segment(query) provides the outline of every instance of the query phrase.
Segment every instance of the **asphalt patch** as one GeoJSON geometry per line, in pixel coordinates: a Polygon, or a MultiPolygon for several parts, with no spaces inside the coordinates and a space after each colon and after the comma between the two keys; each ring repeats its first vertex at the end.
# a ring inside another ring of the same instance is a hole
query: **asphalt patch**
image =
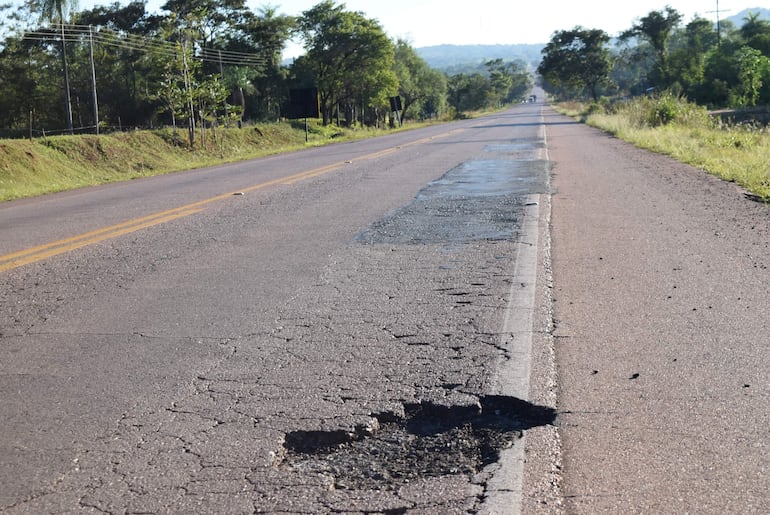
{"type": "Polygon", "coordinates": [[[391,213],[371,226],[356,237],[357,242],[372,244],[439,244],[446,243],[459,244],[484,240],[492,241],[514,239],[518,232],[527,195],[547,192],[550,163],[542,160],[515,160],[503,158],[470,160],[462,163],[423,188],[411,203],[391,213]]]}
{"type": "Polygon", "coordinates": [[[306,473],[322,474],[332,479],[335,489],[393,490],[420,478],[466,474],[471,479],[486,466],[498,461],[501,450],[511,447],[526,429],[554,423],[555,412],[552,408],[536,405],[514,397],[500,396],[484,396],[475,405],[444,406],[426,402],[405,405],[403,415],[390,412],[373,415],[371,425],[357,427],[354,431],[294,431],[285,435],[284,447],[286,455],[282,465],[306,473]]]}

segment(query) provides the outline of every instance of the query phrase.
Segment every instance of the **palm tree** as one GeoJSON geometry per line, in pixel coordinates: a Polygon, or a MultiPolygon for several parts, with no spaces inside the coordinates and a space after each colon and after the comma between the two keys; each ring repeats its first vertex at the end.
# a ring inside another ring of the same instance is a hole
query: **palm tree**
{"type": "Polygon", "coordinates": [[[41,19],[53,23],[58,22],[60,26],[62,50],[62,58],[64,85],[64,97],[67,128],[68,133],[73,134],[72,110],[71,105],[68,65],[66,55],[66,41],[64,24],[65,20],[65,12],[69,13],[77,7],[78,0],[40,0],[39,6],[41,19]]]}

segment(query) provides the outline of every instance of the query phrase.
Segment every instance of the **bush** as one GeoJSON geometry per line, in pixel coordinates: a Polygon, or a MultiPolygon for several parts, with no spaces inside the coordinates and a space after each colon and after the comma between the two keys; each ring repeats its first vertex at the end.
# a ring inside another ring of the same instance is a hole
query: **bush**
{"type": "Polygon", "coordinates": [[[666,94],[653,100],[648,110],[648,125],[652,127],[667,125],[675,120],[679,113],[680,108],[678,99],[670,95],[666,94]]]}
{"type": "Polygon", "coordinates": [[[656,97],[639,97],[628,102],[614,104],[611,112],[627,118],[632,126],[639,128],[652,128],[664,126],[675,123],[692,127],[711,127],[712,123],[707,110],[703,107],[688,101],[684,98],[673,95],[668,92],[656,97]]]}

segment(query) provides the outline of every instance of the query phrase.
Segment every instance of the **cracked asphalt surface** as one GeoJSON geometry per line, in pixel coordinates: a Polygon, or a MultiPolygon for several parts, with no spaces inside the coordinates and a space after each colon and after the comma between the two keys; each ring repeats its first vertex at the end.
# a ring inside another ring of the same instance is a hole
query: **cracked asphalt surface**
{"type": "Polygon", "coordinates": [[[541,157],[540,105],[524,105],[500,115],[361,143],[339,145],[236,165],[0,206],[3,252],[19,250],[12,245],[36,245],[145,213],[191,202],[286,174],[342,162],[335,170],[298,182],[292,181],[213,203],[200,212],[0,274],[0,409],[0,510],[4,512],[207,513],[466,513],[480,510],[486,498],[491,466],[531,428],[547,426],[554,422],[555,410],[494,391],[501,364],[516,359],[501,329],[514,294],[513,273],[526,205],[549,190],[549,163],[541,157]],[[385,147],[396,151],[370,159],[385,147]]]}

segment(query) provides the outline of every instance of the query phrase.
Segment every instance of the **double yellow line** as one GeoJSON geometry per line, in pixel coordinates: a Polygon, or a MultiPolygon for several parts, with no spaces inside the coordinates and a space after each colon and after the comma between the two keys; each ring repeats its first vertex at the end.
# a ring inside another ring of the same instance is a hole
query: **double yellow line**
{"type": "Polygon", "coordinates": [[[166,222],[198,212],[203,209],[184,206],[179,208],[158,213],[118,224],[39,246],[0,256],[0,272],[5,271],[38,261],[112,238],[166,222]]]}
{"type": "MultiPolygon", "coordinates": [[[[203,211],[204,206],[233,196],[236,192],[219,195],[182,206],[153,214],[50,243],[0,256],[0,273],[57,255],[123,235],[181,218],[203,211]]],[[[336,163],[285,177],[264,182],[241,190],[236,193],[247,193],[277,185],[289,185],[334,171],[351,162],[347,161],[336,163]]],[[[457,130],[440,135],[422,139],[397,147],[390,148],[371,154],[357,158],[357,160],[369,160],[385,156],[401,148],[427,142],[437,138],[447,136],[457,130]]]]}
{"type": "MultiPolygon", "coordinates": [[[[203,211],[205,205],[231,197],[236,193],[227,193],[175,208],[159,212],[68,238],[16,252],[0,256],[0,273],[15,268],[103,241],[194,214],[203,211]]],[[[324,167],[282,178],[269,181],[240,190],[241,194],[280,184],[290,184],[329,172],[340,167],[342,162],[324,167]]]]}

